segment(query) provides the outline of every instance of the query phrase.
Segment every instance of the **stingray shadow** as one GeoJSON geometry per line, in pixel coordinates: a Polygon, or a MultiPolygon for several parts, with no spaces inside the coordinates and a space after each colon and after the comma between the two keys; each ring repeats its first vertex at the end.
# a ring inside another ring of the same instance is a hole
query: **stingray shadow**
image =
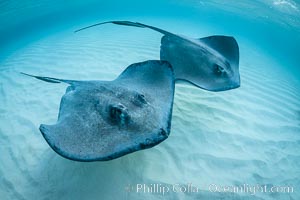
{"type": "Polygon", "coordinates": [[[35,174],[38,184],[42,184],[42,187],[36,187],[34,194],[43,199],[93,199],[97,198],[106,199],[116,199],[120,197],[128,195],[128,191],[126,191],[126,187],[134,181],[137,182],[143,179],[142,164],[145,160],[145,151],[141,151],[124,156],[120,158],[105,162],[79,162],[66,159],[60,156],[48,148],[43,154],[41,161],[37,167],[35,174]]]}

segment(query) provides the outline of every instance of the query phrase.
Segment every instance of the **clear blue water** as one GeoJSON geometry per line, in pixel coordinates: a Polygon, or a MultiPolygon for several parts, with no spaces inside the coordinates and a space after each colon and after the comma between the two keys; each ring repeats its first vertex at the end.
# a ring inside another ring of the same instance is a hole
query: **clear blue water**
{"type": "Polygon", "coordinates": [[[291,0],[240,1],[229,1],[222,3],[213,0],[207,1],[184,0],[166,1],[98,1],[94,0],[56,1],[0,1],[0,121],[0,199],[184,199],[300,199],[300,72],[299,68],[300,36],[300,4],[291,0]],[[161,35],[150,30],[110,25],[98,27],[74,34],[73,31],[84,26],[107,20],[125,20],[138,21],[191,37],[202,37],[219,34],[234,36],[240,45],[240,61],[241,87],[234,90],[217,93],[204,91],[189,85],[177,85],[174,101],[172,128],[170,137],[160,145],[144,151],[137,152],[109,162],[80,163],[64,159],[52,151],[43,138],[38,129],[40,123],[52,124],[56,122],[60,99],[65,91],[65,86],[41,82],[19,75],[20,71],[39,75],[82,80],[112,80],[130,64],[150,59],[159,59],[159,52],[161,35]],[[290,186],[294,188],[294,192],[255,192],[213,192],[209,190],[212,184],[223,186],[255,185],[280,186],[290,186]],[[166,194],[145,192],[136,192],[136,184],[159,184],[170,187],[175,184],[187,185],[191,183],[200,189],[196,193],[170,191],[166,194]],[[129,184],[134,188],[131,192],[124,190],[129,184]]]}

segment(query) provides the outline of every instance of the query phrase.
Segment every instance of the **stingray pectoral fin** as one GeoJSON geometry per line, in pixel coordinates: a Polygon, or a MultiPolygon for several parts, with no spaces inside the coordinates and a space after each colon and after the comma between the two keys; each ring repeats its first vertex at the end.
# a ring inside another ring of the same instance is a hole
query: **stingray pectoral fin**
{"type": "Polygon", "coordinates": [[[62,151],[61,149],[62,149],[60,145],[61,145],[61,141],[60,141],[55,138],[56,126],[57,125],[49,125],[41,124],[39,128],[39,129],[42,134],[44,138],[48,144],[55,152],[64,157],[72,159],[71,155],[67,152],[62,151]]]}
{"type": "Polygon", "coordinates": [[[49,77],[37,76],[21,72],[20,72],[21,74],[35,78],[46,82],[53,83],[59,83],[63,82],[65,83],[72,84],[77,81],[72,80],[68,80],[53,78],[49,77]]]}
{"type": "Polygon", "coordinates": [[[199,40],[215,50],[225,57],[229,62],[232,67],[237,68],[238,68],[239,64],[239,47],[237,42],[234,37],[218,35],[214,35],[216,36],[212,36],[201,38],[199,40]]]}
{"type": "Polygon", "coordinates": [[[178,36],[174,34],[159,28],[152,26],[144,24],[138,22],[124,21],[108,21],[106,22],[102,22],[98,23],[82,28],[75,31],[74,31],[75,33],[86,29],[100,25],[106,24],[110,23],[118,25],[130,26],[142,28],[148,28],[156,31],[161,33],[165,35],[169,35],[178,36]]]}
{"type": "Polygon", "coordinates": [[[172,80],[172,70],[173,70],[171,66],[168,61],[154,60],[149,60],[144,62],[136,63],[132,64],[125,69],[119,76],[116,80],[118,81],[122,81],[132,83],[136,82],[135,83],[144,84],[147,82],[150,84],[157,85],[157,86],[160,84],[159,81],[165,80],[164,76],[169,76],[168,79],[171,78],[172,80]]]}
{"type": "Polygon", "coordinates": [[[51,132],[53,131],[51,127],[51,125],[49,125],[41,124],[39,128],[39,129],[46,141],[49,145],[50,147],[56,151],[57,151],[57,147],[56,147],[51,139],[51,132]]]}

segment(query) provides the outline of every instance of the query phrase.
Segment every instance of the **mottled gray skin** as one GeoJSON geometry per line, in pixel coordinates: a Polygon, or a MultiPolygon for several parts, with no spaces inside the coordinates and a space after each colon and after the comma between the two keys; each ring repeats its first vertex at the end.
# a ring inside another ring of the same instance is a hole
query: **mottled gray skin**
{"type": "Polygon", "coordinates": [[[41,125],[40,130],[46,140],[53,150],[62,156],[72,160],[83,161],[110,160],[132,152],[152,147],[158,144],[167,138],[170,132],[171,121],[174,90],[174,77],[172,69],[169,63],[165,61],[147,61],[141,63],[131,64],[115,81],[75,81],[56,79],[45,77],[35,77],[45,81],[56,81],[65,82],[70,84],[61,100],[58,120],[56,125],[41,125]]]}
{"type": "Polygon", "coordinates": [[[164,60],[169,61],[173,67],[176,80],[182,80],[187,81],[203,89],[211,91],[222,91],[236,88],[240,86],[240,79],[238,66],[239,64],[239,57],[238,46],[234,38],[226,36],[211,36],[206,38],[196,39],[186,38],[183,36],[180,37],[171,35],[164,35],[161,40],[160,60],[164,60]],[[215,50],[210,43],[214,39],[216,44],[215,50]],[[226,57],[216,50],[219,49],[223,54],[229,53],[228,57],[226,57]]]}
{"type": "Polygon", "coordinates": [[[174,72],[176,81],[186,81],[200,88],[211,91],[222,91],[236,88],[240,86],[239,61],[239,48],[237,42],[233,37],[217,35],[198,39],[190,38],[172,33],[162,29],[137,22],[125,21],[109,21],[99,23],[86,27],[80,29],[75,32],[103,24],[111,23],[119,25],[132,26],[142,28],[148,28],[164,34],[161,41],[160,59],[168,61],[172,65],[174,72]]]}

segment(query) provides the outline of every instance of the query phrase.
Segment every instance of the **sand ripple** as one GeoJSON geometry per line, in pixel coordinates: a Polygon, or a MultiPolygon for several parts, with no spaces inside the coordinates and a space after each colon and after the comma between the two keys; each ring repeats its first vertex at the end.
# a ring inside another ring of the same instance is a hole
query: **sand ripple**
{"type": "MultiPolygon", "coordinates": [[[[120,35],[120,29],[106,27],[106,29],[95,29],[78,34],[62,33],[37,41],[18,51],[1,64],[0,73],[0,94],[1,98],[0,113],[0,150],[1,154],[0,173],[0,196],[10,199],[89,199],[118,199],[122,196],[128,199],[138,199],[142,198],[155,199],[164,197],[153,194],[140,194],[128,193],[123,189],[127,184],[160,182],[166,184],[183,183],[192,183],[201,187],[201,192],[197,194],[169,194],[171,199],[193,198],[220,199],[270,199],[277,197],[284,199],[290,195],[295,199],[299,198],[299,193],[271,196],[267,194],[258,194],[253,196],[208,193],[207,185],[213,183],[228,185],[245,183],[250,184],[267,184],[300,186],[300,144],[300,82],[280,72],[287,70],[280,66],[272,66],[275,70],[262,67],[269,65],[262,60],[260,66],[247,66],[248,60],[241,60],[241,69],[242,87],[235,90],[217,93],[207,92],[185,84],[177,85],[175,97],[171,135],[165,142],[151,149],[135,153],[110,162],[82,163],[73,162],[62,158],[51,150],[39,132],[38,127],[40,123],[53,124],[56,120],[60,99],[65,90],[66,85],[45,83],[19,74],[20,71],[40,75],[83,80],[112,80],[129,64],[149,59],[159,59],[160,35],[150,32],[129,29],[120,35]]],[[[253,58],[249,47],[240,49],[249,61],[253,58]]]]}

